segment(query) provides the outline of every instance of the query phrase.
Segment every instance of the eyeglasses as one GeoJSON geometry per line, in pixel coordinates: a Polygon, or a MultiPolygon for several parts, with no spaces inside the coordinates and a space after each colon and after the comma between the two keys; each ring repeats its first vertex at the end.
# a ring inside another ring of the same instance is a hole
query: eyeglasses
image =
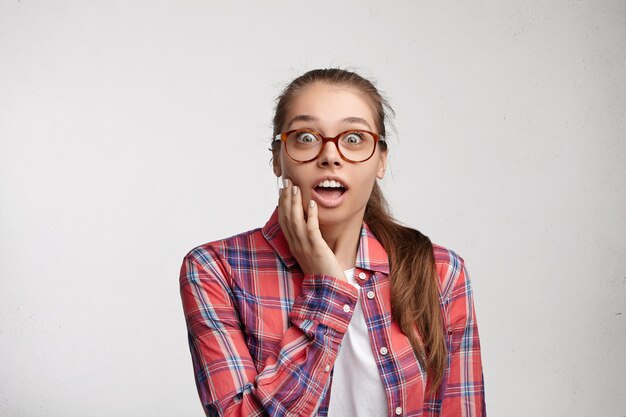
{"type": "Polygon", "coordinates": [[[371,158],[379,141],[385,142],[384,136],[375,133],[363,130],[349,130],[341,133],[334,137],[325,137],[317,132],[310,129],[298,129],[281,133],[275,136],[274,141],[281,141],[284,143],[286,152],[290,158],[297,162],[309,162],[318,158],[322,153],[327,142],[333,142],[337,148],[338,152],[342,159],[348,162],[355,163],[365,162],[371,158]]]}

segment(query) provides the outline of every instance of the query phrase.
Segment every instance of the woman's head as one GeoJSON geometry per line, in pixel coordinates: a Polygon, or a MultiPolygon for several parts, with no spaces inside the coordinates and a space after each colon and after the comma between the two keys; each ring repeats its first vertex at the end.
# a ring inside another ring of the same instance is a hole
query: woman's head
{"type": "MultiPolygon", "coordinates": [[[[353,219],[360,223],[375,180],[383,177],[386,166],[387,148],[384,139],[377,142],[371,139],[385,134],[385,110],[390,108],[371,82],[352,72],[338,69],[312,70],[292,81],[278,98],[274,120],[274,136],[287,131],[306,129],[316,132],[325,137],[333,137],[348,131],[368,131],[375,134],[369,137],[372,144],[371,157],[363,162],[352,162],[348,160],[351,155],[342,152],[335,144],[327,142],[321,148],[319,158],[299,163],[280,140],[272,143],[274,173],[288,179],[301,188],[305,212],[310,199],[315,200],[320,208],[319,216],[320,224],[333,224],[353,219]],[[330,189],[318,186],[326,179],[334,179],[343,186],[330,189]]],[[[349,141],[359,140],[352,136],[343,138],[349,141]]],[[[312,136],[304,136],[301,140],[310,140],[312,136]]]]}

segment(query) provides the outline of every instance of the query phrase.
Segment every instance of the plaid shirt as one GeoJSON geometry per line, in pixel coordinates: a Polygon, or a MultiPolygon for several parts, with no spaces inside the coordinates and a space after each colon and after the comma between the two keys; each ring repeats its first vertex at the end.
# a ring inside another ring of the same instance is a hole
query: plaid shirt
{"type": "Polygon", "coordinates": [[[362,305],[379,373],[385,389],[389,416],[448,416],[480,417],[485,415],[483,379],[479,341],[470,283],[462,258],[450,250],[434,244],[436,267],[440,278],[441,302],[447,339],[448,359],[442,386],[434,393],[428,394],[428,377],[417,360],[409,341],[391,317],[388,255],[364,223],[361,231],[355,274],[362,288],[360,292],[347,282],[327,275],[303,274],[290,252],[275,211],[265,226],[230,238],[202,245],[189,252],[183,262],[180,275],[181,294],[196,382],[200,398],[207,416],[327,416],[333,365],[359,296],[362,305]]]}

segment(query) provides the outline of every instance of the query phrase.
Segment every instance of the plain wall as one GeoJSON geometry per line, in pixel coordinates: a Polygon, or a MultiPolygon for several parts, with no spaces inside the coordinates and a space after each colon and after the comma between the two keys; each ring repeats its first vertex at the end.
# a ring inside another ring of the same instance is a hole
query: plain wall
{"type": "Polygon", "coordinates": [[[482,348],[488,410],[491,416],[626,416],[626,272],[626,3],[622,1],[333,2],[77,1],[2,1],[0,12],[0,416],[203,416],[196,392],[178,288],[178,273],[183,256],[194,246],[263,225],[277,203],[277,187],[268,150],[274,99],[289,80],[311,68],[334,66],[354,69],[375,81],[396,109],[396,134],[391,136],[390,170],[382,185],[397,217],[464,257],[473,283],[482,348]]]}

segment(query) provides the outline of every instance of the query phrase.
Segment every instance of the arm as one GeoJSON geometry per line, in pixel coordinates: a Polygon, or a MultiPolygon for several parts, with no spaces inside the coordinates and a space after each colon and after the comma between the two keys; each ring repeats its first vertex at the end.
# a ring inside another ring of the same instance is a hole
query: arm
{"type": "Polygon", "coordinates": [[[453,253],[448,268],[457,269],[450,293],[446,310],[448,335],[449,369],[444,379],[441,412],[441,417],[482,417],[486,415],[485,407],[483,375],[478,330],[476,320],[471,284],[462,258],[453,253]]]}
{"type": "Polygon", "coordinates": [[[189,342],[198,392],[207,416],[250,416],[313,415],[320,405],[340,343],[347,328],[352,313],[343,312],[342,305],[349,304],[352,312],[356,301],[356,290],[350,285],[327,275],[305,274],[301,295],[295,299],[290,315],[292,325],[283,336],[277,352],[268,359],[265,368],[257,371],[248,349],[231,290],[231,270],[227,262],[213,248],[191,251],[183,262],[180,276],[181,294],[188,330],[189,342]]]}

